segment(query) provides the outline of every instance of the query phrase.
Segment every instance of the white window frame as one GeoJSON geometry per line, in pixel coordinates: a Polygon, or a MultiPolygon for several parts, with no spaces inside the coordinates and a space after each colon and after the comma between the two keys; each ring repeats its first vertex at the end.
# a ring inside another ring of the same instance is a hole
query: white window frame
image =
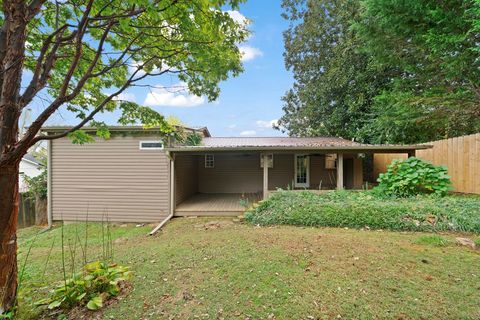
{"type": "Polygon", "coordinates": [[[204,161],[204,167],[208,169],[215,168],[215,156],[212,154],[205,154],[204,161]],[[211,160],[208,160],[207,157],[211,157],[211,160]],[[207,165],[210,161],[211,163],[211,165],[207,165]]]}
{"type": "Polygon", "coordinates": [[[265,155],[268,157],[268,168],[273,168],[274,164],[274,157],[273,153],[268,153],[270,154],[260,154],[260,167],[263,168],[264,166],[263,160],[265,155]]]}
{"type": "Polygon", "coordinates": [[[295,154],[294,157],[295,157],[294,162],[294,186],[300,188],[309,188],[310,186],[310,159],[309,155],[305,154],[295,154]],[[298,183],[297,180],[297,167],[298,157],[300,156],[306,156],[307,160],[306,177],[306,182],[304,183],[298,183]]]}
{"type": "Polygon", "coordinates": [[[143,141],[139,141],[139,149],[142,150],[163,150],[164,148],[164,142],[160,140],[141,140],[143,141]],[[161,147],[145,147],[141,146],[145,143],[160,143],[161,145],[161,147]]]}

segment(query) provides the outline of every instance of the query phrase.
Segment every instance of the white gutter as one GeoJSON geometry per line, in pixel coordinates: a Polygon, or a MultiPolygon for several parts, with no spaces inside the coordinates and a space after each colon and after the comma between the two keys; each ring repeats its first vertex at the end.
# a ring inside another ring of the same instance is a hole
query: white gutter
{"type": "Polygon", "coordinates": [[[53,223],[52,210],[52,141],[48,139],[47,144],[47,210],[48,228],[51,228],[53,223]]]}
{"type": "Polygon", "coordinates": [[[167,151],[166,154],[169,157],[170,161],[170,172],[169,176],[170,190],[169,194],[170,192],[169,203],[170,201],[169,215],[152,230],[149,234],[149,235],[153,235],[159,231],[169,220],[173,217],[175,209],[175,184],[174,186],[175,179],[175,175],[174,156],[171,155],[169,151],[167,151]]]}

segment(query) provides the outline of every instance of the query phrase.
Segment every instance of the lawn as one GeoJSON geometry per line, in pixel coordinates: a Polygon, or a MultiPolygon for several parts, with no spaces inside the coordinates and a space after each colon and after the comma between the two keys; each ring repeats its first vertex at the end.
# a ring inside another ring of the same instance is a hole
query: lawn
{"type": "MultiPolygon", "coordinates": [[[[454,238],[459,235],[448,233],[437,235],[423,233],[284,226],[260,227],[234,222],[230,219],[190,218],[171,220],[160,233],[153,237],[145,236],[152,226],[117,225],[112,227],[115,261],[130,266],[135,273],[132,292],[94,316],[103,319],[336,319],[480,319],[480,251],[455,245],[454,238]]],[[[60,228],[36,236],[37,227],[20,230],[20,261],[24,260],[30,244],[35,239],[25,271],[20,302],[20,319],[38,319],[38,310],[32,306],[33,301],[43,297],[52,283],[62,279],[60,240],[60,228]],[[50,262],[46,268],[45,262],[51,249],[50,262]]],[[[99,257],[102,251],[100,225],[94,224],[89,226],[90,242],[87,253],[89,260],[99,257]]],[[[84,232],[84,225],[65,225],[65,235],[84,232]]],[[[466,235],[478,241],[478,236],[466,235]]],[[[67,257],[67,268],[71,263],[67,257]]]]}

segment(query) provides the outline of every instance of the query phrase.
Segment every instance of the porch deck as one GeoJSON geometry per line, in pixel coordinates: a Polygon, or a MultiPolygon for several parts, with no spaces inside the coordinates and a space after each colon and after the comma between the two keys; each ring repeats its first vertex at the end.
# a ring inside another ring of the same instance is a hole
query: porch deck
{"type": "Polygon", "coordinates": [[[218,194],[216,193],[197,193],[176,206],[175,216],[237,216],[243,214],[246,209],[241,203],[241,199],[244,198],[248,199],[248,203],[250,204],[261,200],[261,195],[256,193],[243,194],[239,193],[218,194]]]}

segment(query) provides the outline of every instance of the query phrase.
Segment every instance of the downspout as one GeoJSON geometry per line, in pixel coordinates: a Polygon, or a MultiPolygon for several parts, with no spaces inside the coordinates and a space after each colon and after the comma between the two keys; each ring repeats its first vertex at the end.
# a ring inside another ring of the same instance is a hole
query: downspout
{"type": "Polygon", "coordinates": [[[169,215],[154,228],[149,234],[150,235],[154,235],[173,217],[175,208],[175,194],[174,196],[175,188],[175,184],[174,186],[175,179],[175,175],[174,156],[168,151],[166,151],[166,156],[170,159],[170,163],[169,186],[170,190],[169,195],[170,193],[169,202],[170,206],[169,207],[169,215]]]}
{"type": "Polygon", "coordinates": [[[48,139],[47,144],[47,211],[48,229],[52,228],[53,223],[52,202],[52,141],[48,139]]]}

